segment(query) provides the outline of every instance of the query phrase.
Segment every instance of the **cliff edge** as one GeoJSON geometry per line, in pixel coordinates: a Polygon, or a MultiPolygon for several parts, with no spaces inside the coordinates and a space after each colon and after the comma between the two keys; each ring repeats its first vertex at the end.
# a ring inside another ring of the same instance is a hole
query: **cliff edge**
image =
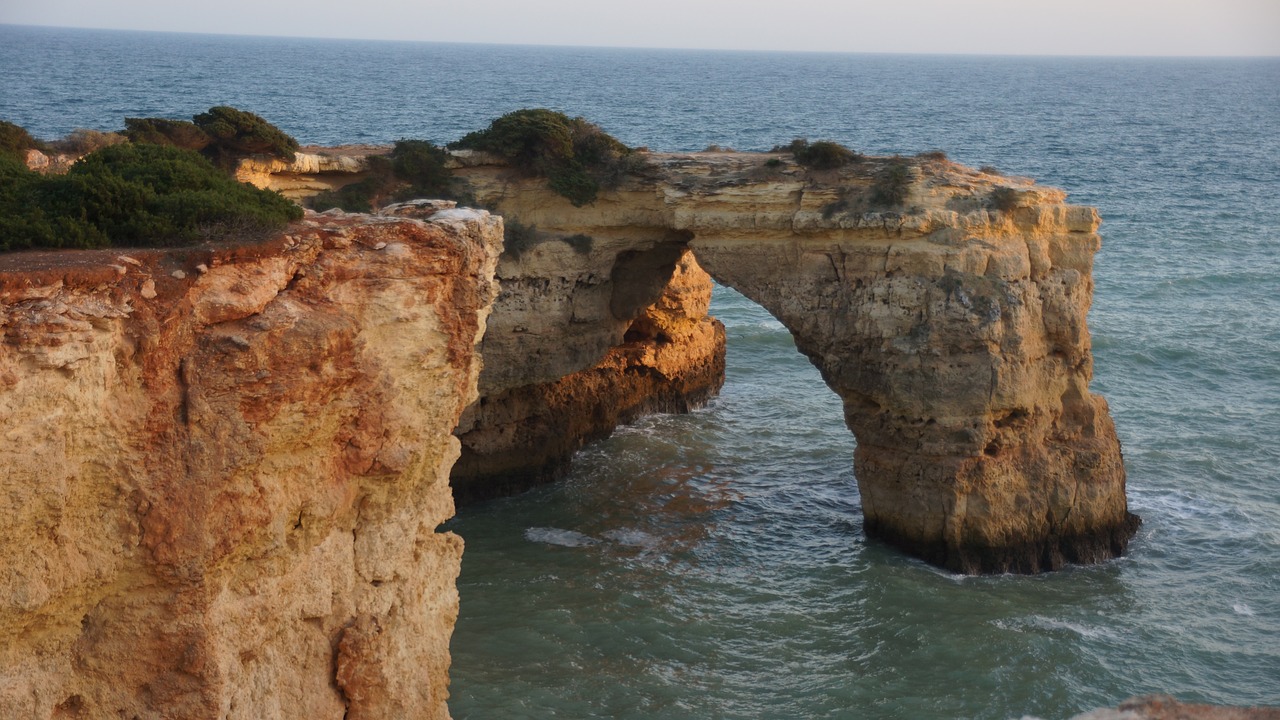
{"type": "Polygon", "coordinates": [[[422,220],[315,214],[272,241],[246,247],[0,255],[0,415],[6,419],[0,466],[5,491],[0,497],[0,714],[6,717],[257,718],[446,718],[449,652],[462,541],[435,528],[454,513],[447,475],[460,450],[452,431],[476,391],[480,362],[476,351],[497,289],[492,277],[501,245],[501,220],[482,211],[452,210],[422,220]]]}

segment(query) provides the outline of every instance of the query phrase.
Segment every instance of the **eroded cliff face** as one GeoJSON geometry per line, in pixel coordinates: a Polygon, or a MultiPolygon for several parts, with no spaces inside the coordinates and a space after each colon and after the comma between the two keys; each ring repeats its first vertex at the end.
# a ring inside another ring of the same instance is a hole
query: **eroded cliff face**
{"type": "Polygon", "coordinates": [[[1021,179],[988,175],[936,158],[907,164],[904,200],[897,210],[875,209],[875,188],[898,161],[870,158],[840,170],[813,171],[797,166],[786,156],[725,153],[653,154],[649,176],[630,179],[582,209],[480,154],[462,154],[459,171],[480,200],[523,222],[560,235],[682,237],[711,276],[760,303],[791,330],[800,348],[844,401],[846,420],[858,442],[854,463],[868,532],[933,563],[962,572],[1038,572],[1070,562],[1093,562],[1122,554],[1138,522],[1128,511],[1120,447],[1104,400],[1089,393],[1092,359],[1086,318],[1092,296],[1092,258],[1100,246],[1096,211],[1065,204],[1065,194],[1021,179]]]}
{"type": "MultiPolygon", "coordinates": [[[[1074,562],[1094,562],[1122,554],[1139,520],[1128,512],[1120,447],[1104,400],[1089,393],[1092,358],[1086,318],[1092,296],[1092,259],[1100,245],[1096,211],[1066,204],[1064,193],[1020,179],[983,174],[938,158],[865,158],[837,170],[803,169],[787,154],[727,153],[648,154],[652,168],[600,193],[596,202],[580,208],[488,155],[460,151],[455,172],[480,202],[529,229],[524,248],[509,249],[500,268],[504,285],[484,347],[487,360],[480,387],[485,398],[507,397],[510,413],[492,407],[471,417],[469,427],[515,428],[536,415],[521,404],[565,394],[554,383],[591,368],[618,346],[646,304],[654,302],[686,247],[712,276],[757,301],[790,329],[800,348],[844,401],[847,423],[859,441],[854,461],[868,533],[945,567],[964,572],[1036,572],[1074,562]],[[901,203],[887,210],[876,199],[896,170],[904,179],[901,203]]],[[[544,432],[524,437],[530,472],[544,473],[547,454],[532,453],[569,430],[549,423],[544,432]]],[[[514,460],[513,444],[487,440],[475,443],[514,460]]]]}
{"type": "Polygon", "coordinates": [[[452,432],[464,407],[476,397],[479,342],[496,289],[492,276],[501,244],[501,221],[483,212],[454,210],[422,220],[315,214],[272,242],[236,248],[8,255],[0,259],[0,413],[5,419],[0,539],[0,716],[27,718],[446,718],[448,639],[456,616],[461,539],[435,529],[454,512],[447,476],[459,450],[452,432]]]}
{"type": "MultiPolygon", "coordinates": [[[[707,315],[712,287],[710,277],[698,267],[691,253],[685,250],[661,296],[621,330],[621,336],[601,334],[598,322],[592,335],[617,344],[605,350],[603,359],[549,381],[539,381],[556,373],[555,367],[564,367],[584,349],[582,345],[549,361],[525,368],[517,356],[486,354],[486,367],[495,369],[494,376],[513,385],[490,390],[465,415],[458,429],[463,451],[451,475],[456,498],[460,503],[510,494],[556,478],[566,470],[573,453],[589,441],[606,437],[619,425],[653,412],[686,412],[714,396],[724,381],[725,334],[723,324],[707,315]],[[523,370],[535,382],[520,382],[518,373],[523,370]]],[[[531,330],[545,336],[543,352],[554,349],[556,336],[575,344],[571,327],[560,330],[535,316],[515,316],[525,318],[515,322],[516,338],[531,330]]],[[[562,243],[550,243],[542,251],[554,254],[562,243]]],[[[495,345],[504,345],[498,332],[489,334],[495,345]]],[[[505,292],[518,292],[523,285],[507,286],[505,292]]],[[[503,323],[511,327],[514,317],[506,316],[503,323]]]]}

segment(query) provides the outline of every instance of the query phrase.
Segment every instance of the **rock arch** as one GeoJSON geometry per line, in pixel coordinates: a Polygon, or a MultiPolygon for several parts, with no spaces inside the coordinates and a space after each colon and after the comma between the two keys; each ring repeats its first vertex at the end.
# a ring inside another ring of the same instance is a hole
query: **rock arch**
{"type": "MultiPolygon", "coordinates": [[[[480,381],[505,373],[500,390],[511,394],[513,357],[502,325],[511,308],[529,302],[529,277],[552,278],[576,290],[542,305],[560,304],[564,329],[587,317],[608,320],[592,327],[594,345],[618,347],[635,316],[617,310],[626,277],[627,305],[638,313],[645,288],[658,301],[676,250],[687,246],[710,276],[754,300],[781,321],[844,404],[846,422],[858,441],[854,461],[868,533],[942,567],[964,573],[1035,572],[1122,555],[1139,519],[1128,512],[1121,450],[1105,400],[1089,393],[1093,361],[1086,319],[1092,297],[1092,258],[1100,246],[1098,214],[1091,208],[1067,205],[1063,192],[982,173],[937,158],[914,161],[904,209],[873,211],[863,201],[879,170],[876,159],[842,171],[811,172],[780,157],[746,153],[656,154],[657,179],[632,181],[584,208],[574,207],[533,180],[513,178],[489,157],[463,157],[459,171],[482,201],[544,236],[536,251],[499,264],[503,287],[485,343],[486,370],[480,381]],[[593,250],[569,252],[560,240],[570,235],[592,238],[593,250]],[[589,294],[615,299],[612,311],[599,301],[584,314],[589,294]],[[637,256],[658,260],[637,265],[637,256]]],[[[543,344],[562,345],[578,330],[544,335],[543,344]]],[[[564,378],[583,367],[562,367],[551,374],[564,378]]]]}

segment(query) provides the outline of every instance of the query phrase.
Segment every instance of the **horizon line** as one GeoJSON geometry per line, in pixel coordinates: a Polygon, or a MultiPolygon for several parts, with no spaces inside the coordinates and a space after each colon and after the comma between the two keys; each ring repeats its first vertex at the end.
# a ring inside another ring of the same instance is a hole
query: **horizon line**
{"type": "Polygon", "coordinates": [[[719,48],[673,46],[620,45],[590,45],[526,42],[492,42],[468,40],[403,39],[395,38],[345,37],[322,35],[285,35],[273,33],[236,33],[184,30],[165,30],[136,28],[16,23],[0,23],[0,27],[28,28],[133,33],[190,35],[217,37],[397,43],[572,49],[626,50],[782,54],[799,54],[954,57],[1049,58],[1097,59],[1280,59],[1280,54],[1189,54],[1183,55],[1161,54],[1029,53],[1011,52],[936,52],[869,50],[805,50],[783,49],[719,48]]]}

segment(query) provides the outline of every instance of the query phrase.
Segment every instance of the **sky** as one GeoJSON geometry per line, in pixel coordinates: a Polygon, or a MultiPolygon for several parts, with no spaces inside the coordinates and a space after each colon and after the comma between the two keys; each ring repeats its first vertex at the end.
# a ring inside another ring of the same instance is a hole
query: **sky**
{"type": "Polygon", "coordinates": [[[639,2],[596,0],[222,0],[211,4],[177,0],[0,0],[0,24],[16,24],[285,36],[560,45],[803,51],[1058,55],[1280,55],[1280,0],[768,0],[646,0],[639,2]]]}

